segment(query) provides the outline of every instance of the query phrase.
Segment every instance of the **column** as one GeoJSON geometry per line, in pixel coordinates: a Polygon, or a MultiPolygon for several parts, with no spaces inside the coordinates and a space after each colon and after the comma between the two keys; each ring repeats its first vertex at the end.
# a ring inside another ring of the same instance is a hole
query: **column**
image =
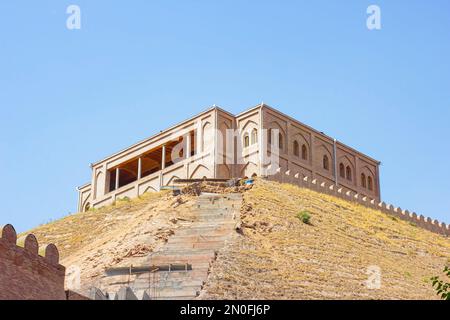
{"type": "Polygon", "coordinates": [[[165,169],[166,153],[166,149],[165,145],[162,146],[161,163],[161,169],[159,174],[160,184],[160,191],[163,184],[163,175],[162,171],[165,169]]]}
{"type": "Polygon", "coordinates": [[[119,184],[120,186],[119,181],[120,183],[119,177],[120,179],[120,169],[118,168],[116,168],[116,177],[115,186],[115,190],[119,189],[119,184]]]}
{"type": "Polygon", "coordinates": [[[259,175],[261,176],[265,176],[266,174],[264,169],[265,169],[267,153],[266,149],[267,143],[265,138],[265,134],[263,120],[263,115],[262,104],[259,111],[259,123],[258,132],[259,154],[259,175]]]}
{"type": "Polygon", "coordinates": [[[161,170],[164,170],[165,169],[166,155],[166,147],[164,144],[162,147],[162,155],[161,166],[161,170]]]}
{"type": "Polygon", "coordinates": [[[203,152],[203,135],[202,124],[201,120],[198,120],[197,123],[197,142],[196,146],[197,150],[197,154],[199,154],[203,152]]]}
{"type": "Polygon", "coordinates": [[[186,159],[191,157],[191,136],[190,132],[189,132],[186,137],[186,149],[185,151],[186,155],[186,159]]]}
{"type": "Polygon", "coordinates": [[[359,163],[359,156],[356,155],[355,158],[355,185],[358,193],[360,193],[359,191],[359,187],[363,188],[362,187],[361,182],[359,163]]]}
{"type": "Polygon", "coordinates": [[[138,170],[137,179],[140,180],[142,176],[142,159],[140,156],[138,159],[138,170]]]}
{"type": "Polygon", "coordinates": [[[337,140],[335,139],[333,139],[333,169],[334,173],[335,185],[338,186],[338,174],[337,157],[337,140]]]}
{"type": "MultiPolygon", "coordinates": [[[[186,139],[185,151],[186,157],[184,158],[189,159],[191,156],[191,132],[188,132],[186,139]]],[[[186,161],[185,163],[186,179],[189,179],[189,161],[186,161]]]]}

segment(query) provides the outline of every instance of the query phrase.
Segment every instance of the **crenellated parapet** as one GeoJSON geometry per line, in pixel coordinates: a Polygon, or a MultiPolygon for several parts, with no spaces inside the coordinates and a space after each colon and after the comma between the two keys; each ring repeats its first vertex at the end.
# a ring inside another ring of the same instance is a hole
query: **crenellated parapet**
{"type": "Polygon", "coordinates": [[[19,238],[13,226],[9,224],[0,227],[0,300],[10,299],[15,300],[66,300],[66,295],[64,288],[65,267],[59,264],[59,253],[57,247],[53,244],[48,244],[40,246],[36,238],[32,233],[19,238]]]}
{"type": "Polygon", "coordinates": [[[354,202],[373,209],[378,210],[402,220],[407,221],[417,226],[435,233],[447,236],[450,236],[450,226],[431,218],[420,215],[414,212],[411,213],[407,210],[403,210],[399,207],[383,202],[378,201],[365,195],[360,194],[341,186],[325,181],[320,181],[319,179],[306,176],[302,176],[298,173],[294,173],[290,170],[283,172],[282,168],[278,168],[275,175],[269,176],[266,178],[270,180],[294,184],[296,185],[343,199],[354,202]]]}
{"type": "Polygon", "coordinates": [[[16,246],[19,251],[22,249],[23,250],[42,259],[42,263],[47,263],[54,266],[59,266],[59,252],[57,248],[54,244],[48,244],[39,246],[38,242],[36,238],[33,234],[29,234],[18,238],[15,230],[13,226],[9,224],[0,227],[0,237],[3,241],[11,246],[16,246]]]}

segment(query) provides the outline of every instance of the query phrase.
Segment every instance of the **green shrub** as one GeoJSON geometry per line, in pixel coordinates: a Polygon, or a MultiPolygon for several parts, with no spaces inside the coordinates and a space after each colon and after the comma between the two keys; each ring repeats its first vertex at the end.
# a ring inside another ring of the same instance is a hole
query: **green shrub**
{"type": "Polygon", "coordinates": [[[302,222],[306,224],[310,224],[311,215],[310,214],[308,211],[302,211],[297,214],[297,218],[301,220],[302,222]]]}
{"type": "MultiPolygon", "coordinates": [[[[431,278],[433,289],[434,287],[436,291],[439,296],[444,300],[450,300],[450,283],[440,279],[440,278],[436,276],[431,278]]],[[[446,276],[450,279],[450,267],[446,266],[443,271],[446,276]]]]}

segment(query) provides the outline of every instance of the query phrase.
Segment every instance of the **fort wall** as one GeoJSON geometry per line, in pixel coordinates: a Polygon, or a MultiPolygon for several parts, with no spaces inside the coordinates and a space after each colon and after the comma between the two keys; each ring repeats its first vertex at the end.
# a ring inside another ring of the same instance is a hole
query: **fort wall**
{"type": "Polygon", "coordinates": [[[302,177],[298,172],[285,171],[280,167],[276,170],[277,174],[267,177],[268,180],[289,183],[333,196],[349,201],[355,202],[366,207],[381,211],[389,215],[402,220],[407,221],[416,226],[445,236],[450,236],[450,226],[429,217],[402,209],[400,207],[385,203],[353,191],[343,186],[337,185],[321,178],[302,177]]]}
{"type": "Polygon", "coordinates": [[[15,229],[12,225],[0,226],[0,300],[66,300],[67,298],[64,288],[65,267],[59,264],[59,255],[58,250],[55,245],[51,244],[45,245],[40,247],[34,235],[30,234],[18,239],[15,229]]]}

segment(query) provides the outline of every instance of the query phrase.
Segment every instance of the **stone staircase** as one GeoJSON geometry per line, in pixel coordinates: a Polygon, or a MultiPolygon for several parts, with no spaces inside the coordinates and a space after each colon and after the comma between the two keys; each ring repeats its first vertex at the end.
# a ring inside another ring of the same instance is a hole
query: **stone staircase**
{"type": "Polygon", "coordinates": [[[130,285],[131,289],[138,298],[147,298],[155,300],[195,299],[199,294],[207,278],[210,265],[215,258],[217,251],[222,248],[233,235],[238,220],[243,195],[237,193],[231,194],[203,194],[198,197],[194,210],[194,221],[179,222],[181,226],[160,250],[148,256],[145,262],[146,265],[178,265],[177,271],[158,271],[139,274],[130,285]],[[185,269],[180,271],[179,265],[186,265],[185,269]]]}

